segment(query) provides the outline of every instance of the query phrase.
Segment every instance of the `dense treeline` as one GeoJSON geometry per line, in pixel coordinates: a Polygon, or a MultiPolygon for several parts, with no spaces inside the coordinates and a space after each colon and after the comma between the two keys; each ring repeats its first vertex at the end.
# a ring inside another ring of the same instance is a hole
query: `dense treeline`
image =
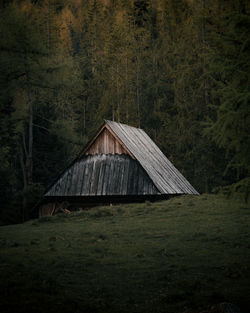
{"type": "Polygon", "coordinates": [[[248,188],[250,169],[249,137],[250,131],[249,87],[250,63],[249,57],[250,39],[250,9],[248,1],[196,0],[102,0],[35,0],[20,0],[2,1],[0,15],[0,136],[1,222],[18,222],[33,216],[32,208],[46,187],[62,168],[72,160],[101,124],[104,118],[126,123],[145,129],[177,167],[200,192],[207,192],[218,186],[231,185],[248,188]]]}

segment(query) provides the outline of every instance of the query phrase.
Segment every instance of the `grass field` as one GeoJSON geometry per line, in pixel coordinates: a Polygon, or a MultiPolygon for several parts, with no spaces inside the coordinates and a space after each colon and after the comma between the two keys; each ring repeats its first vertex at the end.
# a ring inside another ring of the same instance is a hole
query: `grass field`
{"type": "Polygon", "coordinates": [[[0,228],[0,298],[0,313],[10,312],[76,312],[96,313],[103,312],[169,312],[200,312],[218,303],[226,301],[237,305],[243,313],[249,312],[250,304],[250,207],[238,198],[229,199],[216,195],[203,195],[201,196],[183,196],[160,202],[95,208],[88,211],[73,213],[67,216],[61,215],[33,220],[21,225],[5,226],[0,228]]]}

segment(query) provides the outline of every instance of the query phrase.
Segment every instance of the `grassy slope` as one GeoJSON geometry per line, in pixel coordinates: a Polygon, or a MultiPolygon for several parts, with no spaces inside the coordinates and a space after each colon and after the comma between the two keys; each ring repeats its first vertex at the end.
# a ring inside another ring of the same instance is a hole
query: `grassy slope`
{"type": "Polygon", "coordinates": [[[237,199],[227,199],[221,196],[203,195],[201,196],[184,196],[161,202],[108,207],[72,214],[68,217],[60,216],[31,221],[22,225],[7,226],[0,228],[0,284],[2,300],[0,306],[1,312],[80,312],[197,312],[213,304],[226,301],[236,304],[246,313],[250,304],[250,207],[237,199]]]}

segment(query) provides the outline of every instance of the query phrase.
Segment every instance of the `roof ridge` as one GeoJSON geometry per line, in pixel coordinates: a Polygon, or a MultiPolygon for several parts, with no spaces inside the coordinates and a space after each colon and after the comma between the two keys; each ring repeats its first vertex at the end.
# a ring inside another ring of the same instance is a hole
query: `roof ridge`
{"type": "Polygon", "coordinates": [[[133,126],[123,123],[109,120],[105,119],[104,118],[104,122],[108,124],[112,123],[110,124],[126,125],[124,126],[128,127],[136,129],[139,129],[143,131],[144,131],[142,128],[133,126]]]}

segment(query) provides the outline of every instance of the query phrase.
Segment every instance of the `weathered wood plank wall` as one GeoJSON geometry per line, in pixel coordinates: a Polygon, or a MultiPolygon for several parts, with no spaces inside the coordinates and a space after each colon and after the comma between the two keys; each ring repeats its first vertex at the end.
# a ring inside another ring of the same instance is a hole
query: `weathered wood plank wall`
{"type": "Polygon", "coordinates": [[[85,153],[86,155],[105,154],[128,154],[128,152],[109,131],[105,128],[104,129],[100,135],[98,136],[94,142],[90,147],[85,153]]]}

